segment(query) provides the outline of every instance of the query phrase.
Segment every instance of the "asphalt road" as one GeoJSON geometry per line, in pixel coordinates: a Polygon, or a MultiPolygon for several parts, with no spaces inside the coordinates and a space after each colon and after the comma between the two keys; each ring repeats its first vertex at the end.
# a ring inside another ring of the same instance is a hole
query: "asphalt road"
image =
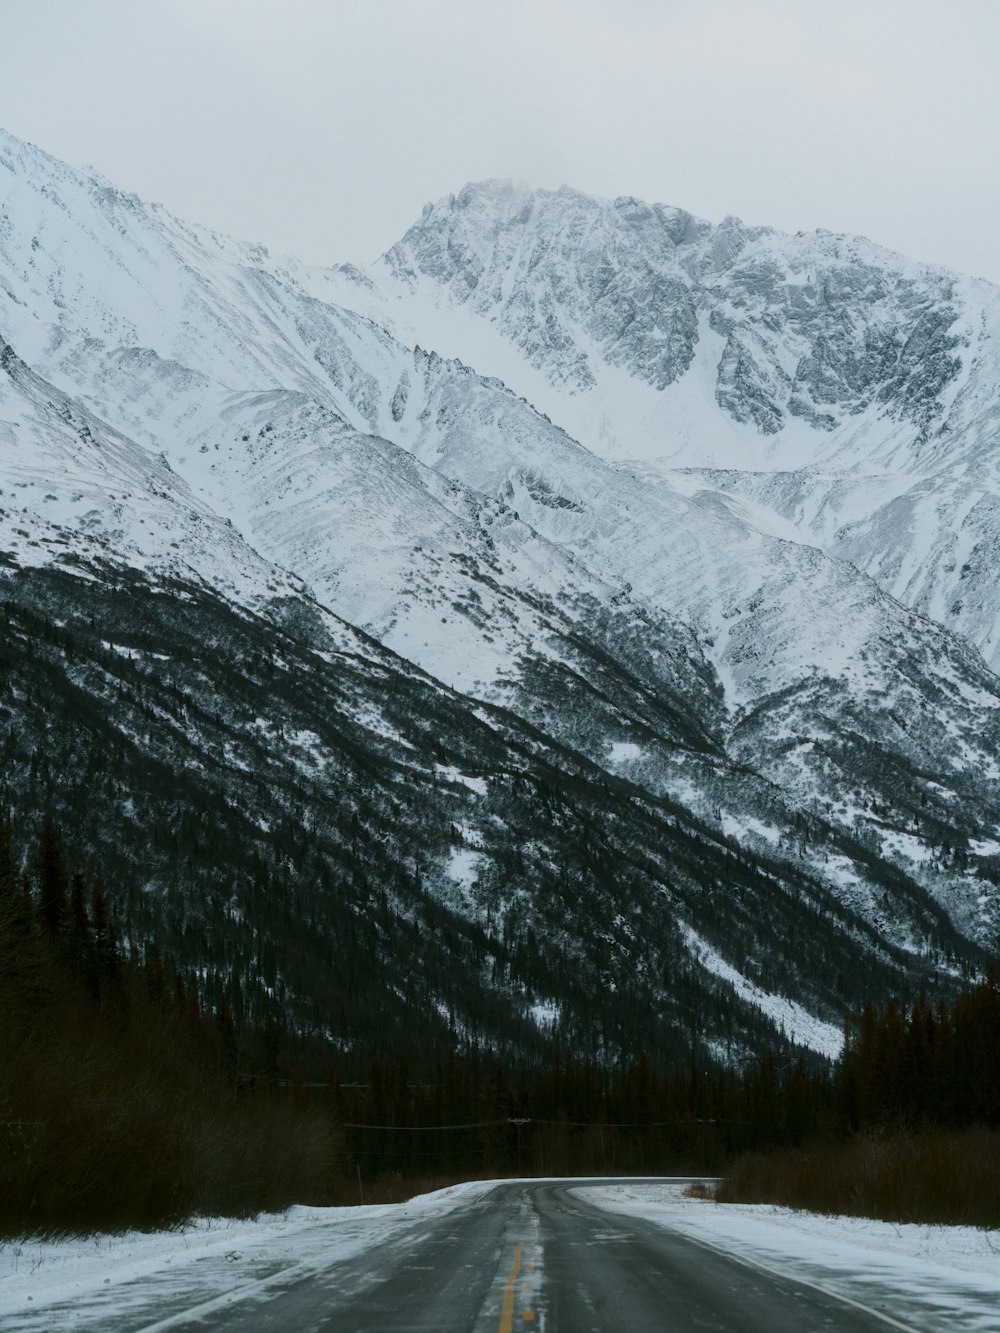
{"type": "Polygon", "coordinates": [[[571,1194],[574,1184],[521,1182],[504,1185],[434,1221],[422,1220],[387,1243],[356,1258],[306,1272],[293,1268],[262,1274],[226,1304],[209,1301],[188,1309],[167,1306],[151,1319],[149,1307],[104,1326],[134,1333],[269,1333],[509,1333],[535,1329],[550,1333],[783,1333],[849,1330],[865,1333],[913,1327],[890,1317],[747,1265],[654,1224],[601,1210],[571,1194]]]}

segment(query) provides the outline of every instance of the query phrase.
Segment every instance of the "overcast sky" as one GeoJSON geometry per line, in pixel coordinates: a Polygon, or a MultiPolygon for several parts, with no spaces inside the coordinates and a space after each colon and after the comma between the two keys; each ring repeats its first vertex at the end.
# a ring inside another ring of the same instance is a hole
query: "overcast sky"
{"type": "Polygon", "coordinates": [[[427,201],[458,190],[467,181],[496,176],[675,204],[716,222],[728,213],[793,231],[820,227],[863,234],[914,257],[1000,279],[998,133],[1000,129],[1000,1],[990,0],[494,0],[0,0],[0,125],[78,166],[93,165],[115,182],[181,214],[316,262],[372,259],[399,237],[427,201]]]}

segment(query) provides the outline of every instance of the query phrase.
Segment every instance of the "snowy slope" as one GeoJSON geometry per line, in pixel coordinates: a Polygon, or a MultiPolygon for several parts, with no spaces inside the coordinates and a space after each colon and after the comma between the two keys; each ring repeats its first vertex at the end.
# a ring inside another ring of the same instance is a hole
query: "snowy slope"
{"type": "Polygon", "coordinates": [[[125,563],[138,569],[206,583],[245,605],[260,606],[275,597],[301,594],[303,582],[258,556],[226,519],[194,495],[162,455],[154,455],[114,430],[30,370],[7,344],[0,342],[0,448],[3,460],[0,512],[4,549],[23,566],[125,563]]]}

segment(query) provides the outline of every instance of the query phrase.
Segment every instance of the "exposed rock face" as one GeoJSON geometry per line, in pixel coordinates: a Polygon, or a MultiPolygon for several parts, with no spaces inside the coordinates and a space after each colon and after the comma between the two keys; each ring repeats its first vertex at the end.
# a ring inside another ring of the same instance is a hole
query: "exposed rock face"
{"type": "Polygon", "coordinates": [[[404,283],[422,275],[439,283],[456,303],[465,303],[492,320],[553,383],[571,390],[590,389],[596,384],[589,362],[595,353],[662,390],[689,367],[697,335],[697,309],[686,270],[693,243],[710,235],[711,228],[678,210],[622,199],[606,205],[565,188],[556,192],[530,192],[493,182],[467,188],[426,213],[385,259],[391,270],[404,283]]]}
{"type": "Polygon", "coordinates": [[[384,260],[395,279],[411,285],[419,278],[431,279],[456,305],[465,305],[492,321],[555,386],[578,391],[596,388],[595,357],[662,391],[691,367],[701,314],[727,339],[716,377],[716,402],[738,422],[753,422],[765,435],[777,432],[790,412],[826,431],[877,402],[896,415],[922,425],[932,420],[941,395],[961,369],[951,277],[909,266],[863,242],[824,234],[788,237],[729,218],[716,227],[677,210],[626,198],[605,202],[565,190],[531,192],[489,181],[431,207],[384,260]]]}

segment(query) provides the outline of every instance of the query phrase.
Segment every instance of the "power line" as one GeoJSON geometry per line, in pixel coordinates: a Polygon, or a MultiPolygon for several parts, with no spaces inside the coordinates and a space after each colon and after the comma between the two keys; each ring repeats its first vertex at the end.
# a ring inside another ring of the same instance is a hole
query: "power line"
{"type": "Polygon", "coordinates": [[[715,1117],[688,1118],[653,1122],[586,1122],[527,1117],[509,1117],[504,1119],[451,1125],[418,1126],[395,1124],[390,1125],[349,1123],[342,1123],[342,1128],[356,1130],[375,1130],[387,1132],[444,1132],[490,1128],[508,1125],[519,1127],[531,1124],[571,1128],[624,1129],[644,1129],[715,1124],[751,1125],[753,1121],[715,1117]]]}
{"type": "Polygon", "coordinates": [[[341,1126],[348,1129],[419,1132],[430,1132],[460,1130],[487,1128],[519,1123],[520,1122],[505,1118],[506,1119],[453,1125],[412,1126],[404,1125],[382,1125],[345,1123],[341,1126]]]}

